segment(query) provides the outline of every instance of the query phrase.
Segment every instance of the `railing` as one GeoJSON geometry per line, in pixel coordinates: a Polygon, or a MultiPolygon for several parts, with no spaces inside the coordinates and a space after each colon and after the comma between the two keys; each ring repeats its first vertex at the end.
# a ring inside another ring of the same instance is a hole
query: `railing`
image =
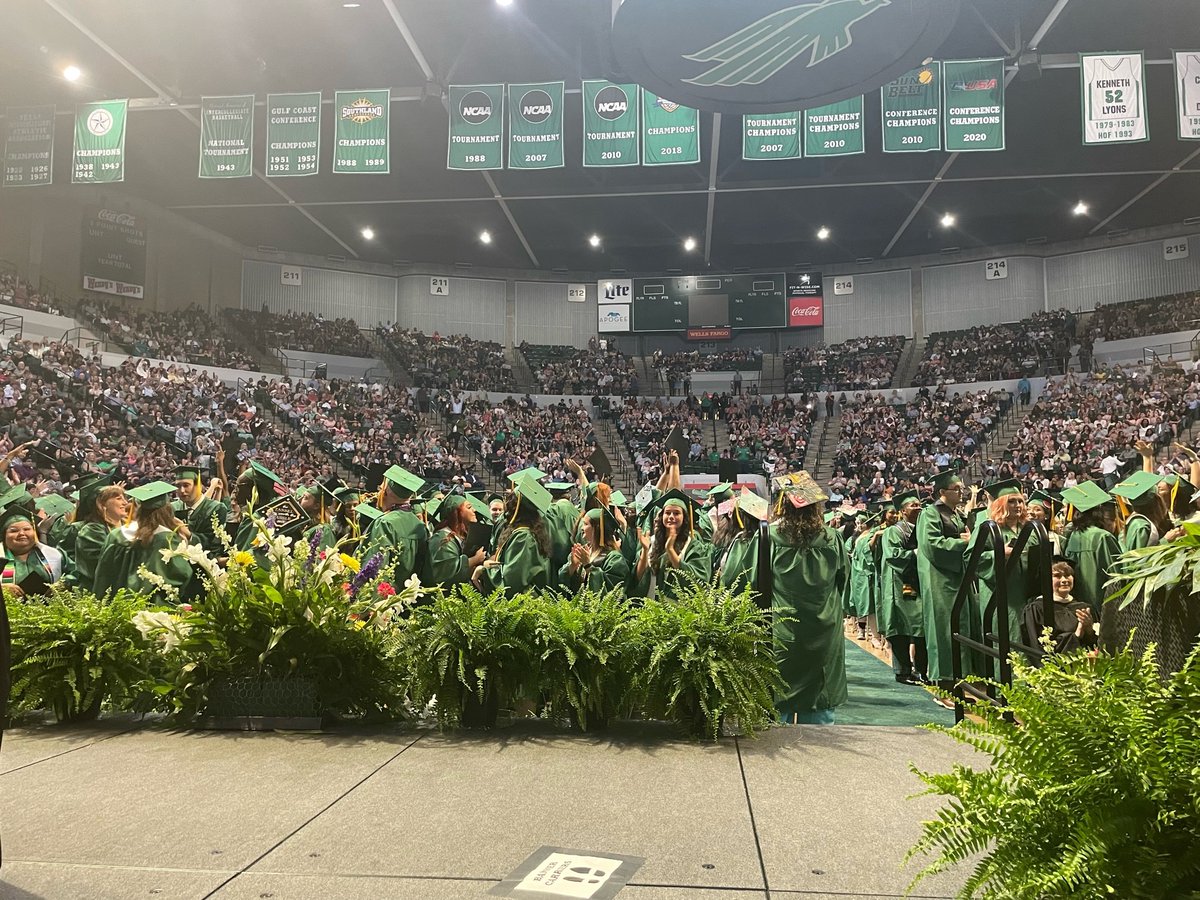
{"type": "Polygon", "coordinates": [[[99,351],[103,352],[108,350],[108,341],[92,336],[84,337],[83,332],[87,329],[83,326],[78,326],[65,332],[60,342],[75,347],[81,351],[95,352],[99,351]]]}
{"type": "Polygon", "coordinates": [[[1143,347],[1142,352],[1142,360],[1144,365],[1157,365],[1163,363],[1163,357],[1170,359],[1175,359],[1177,355],[1188,358],[1193,361],[1200,359],[1200,332],[1189,341],[1171,342],[1143,347]]]}
{"type": "Polygon", "coordinates": [[[1035,575],[1043,607],[1043,623],[1054,623],[1054,611],[1051,578],[1051,544],[1045,528],[1040,522],[1029,521],[1014,541],[1004,566],[1000,567],[995,562],[1005,558],[1005,541],[999,526],[990,520],[984,520],[970,549],[966,569],[951,611],[952,672],[956,723],[964,717],[964,700],[969,696],[978,701],[1004,706],[1004,699],[993,685],[981,686],[964,682],[963,651],[972,651],[998,663],[998,671],[993,680],[1002,685],[1010,685],[1012,680],[1010,653],[1015,649],[1037,660],[1044,657],[1045,651],[1040,647],[1030,646],[1010,636],[1008,617],[1010,575],[1019,565],[1025,550],[1029,550],[1028,564],[1035,575]],[[989,551],[993,554],[993,571],[1000,573],[995,576],[991,598],[982,615],[980,641],[962,628],[964,611],[978,588],[979,568],[983,554],[989,551]]]}
{"type": "Polygon", "coordinates": [[[15,314],[0,315],[0,338],[7,338],[5,344],[12,340],[21,338],[23,334],[23,316],[15,314]]]}

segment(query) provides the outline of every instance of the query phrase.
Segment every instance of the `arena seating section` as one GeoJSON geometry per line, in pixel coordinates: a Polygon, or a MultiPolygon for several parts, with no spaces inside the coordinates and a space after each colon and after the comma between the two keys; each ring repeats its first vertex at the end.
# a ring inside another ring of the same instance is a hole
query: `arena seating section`
{"type": "Polygon", "coordinates": [[[857,338],[827,347],[823,345],[789,348],[783,354],[784,368],[788,390],[800,392],[876,389],[890,387],[905,343],[903,336],[857,338]]]}
{"type": "Polygon", "coordinates": [[[1012,379],[1044,373],[1061,373],[1065,370],[1075,332],[1075,316],[1064,309],[1047,313],[1040,313],[1015,323],[982,326],[930,335],[916,375],[912,381],[913,386],[932,385],[940,383],[965,383],[1012,379]]]}

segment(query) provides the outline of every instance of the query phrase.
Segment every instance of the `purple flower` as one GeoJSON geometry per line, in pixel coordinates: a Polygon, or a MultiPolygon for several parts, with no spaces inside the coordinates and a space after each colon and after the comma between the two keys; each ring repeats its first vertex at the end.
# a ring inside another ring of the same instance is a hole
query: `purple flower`
{"type": "Polygon", "coordinates": [[[318,528],[314,531],[309,543],[309,553],[305,564],[305,568],[311,570],[317,560],[320,549],[321,540],[323,535],[323,529],[318,528]]]}
{"type": "Polygon", "coordinates": [[[375,553],[366,562],[362,567],[360,571],[353,579],[350,584],[350,593],[355,593],[377,576],[383,562],[383,557],[381,553],[375,553]]]}

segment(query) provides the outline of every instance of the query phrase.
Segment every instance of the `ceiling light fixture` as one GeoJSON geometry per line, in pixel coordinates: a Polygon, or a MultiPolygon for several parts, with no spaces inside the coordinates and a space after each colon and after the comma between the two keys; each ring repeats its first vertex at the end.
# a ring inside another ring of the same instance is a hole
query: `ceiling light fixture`
{"type": "Polygon", "coordinates": [[[513,0],[496,0],[497,5],[503,7],[507,7],[513,5],[513,0]]]}
{"type": "Polygon", "coordinates": [[[694,238],[690,237],[685,239],[683,245],[684,249],[689,252],[693,251],[696,247],[696,242],[694,238]]]}
{"type": "Polygon", "coordinates": [[[361,4],[356,2],[347,2],[342,4],[343,8],[350,9],[359,8],[361,4]]]}
{"type": "Polygon", "coordinates": [[[1088,212],[1089,207],[1085,202],[1079,201],[1073,209],[1073,214],[1077,216],[1086,215],[1088,212]]]}
{"type": "Polygon", "coordinates": [[[373,229],[369,227],[364,227],[360,232],[363,239],[370,241],[374,239],[375,233],[373,229]]]}
{"type": "Polygon", "coordinates": [[[830,237],[831,233],[828,227],[823,226],[818,230],[817,235],[818,239],[822,240],[826,240],[830,237]]]}
{"type": "Polygon", "coordinates": [[[596,248],[600,247],[601,242],[601,237],[597,234],[593,234],[589,237],[588,241],[591,247],[596,248]]]}
{"type": "Polygon", "coordinates": [[[956,223],[956,217],[951,213],[947,212],[941,217],[940,223],[943,228],[950,228],[956,223]]]}
{"type": "Polygon", "coordinates": [[[67,81],[72,82],[78,81],[80,79],[82,72],[76,65],[68,65],[62,70],[62,75],[67,81]]]}
{"type": "Polygon", "coordinates": [[[490,244],[492,241],[492,237],[489,231],[485,230],[480,233],[479,238],[480,241],[485,244],[490,244]]]}

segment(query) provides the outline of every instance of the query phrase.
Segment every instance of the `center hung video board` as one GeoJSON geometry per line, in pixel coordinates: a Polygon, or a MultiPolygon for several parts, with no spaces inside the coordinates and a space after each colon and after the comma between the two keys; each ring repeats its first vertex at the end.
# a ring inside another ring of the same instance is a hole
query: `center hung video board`
{"type": "Polygon", "coordinates": [[[755,274],[707,275],[634,279],[629,284],[631,311],[630,330],[636,333],[669,331],[708,332],[706,336],[719,337],[725,332],[747,329],[777,329],[819,326],[823,324],[823,299],[822,276],[818,272],[755,274]]]}

